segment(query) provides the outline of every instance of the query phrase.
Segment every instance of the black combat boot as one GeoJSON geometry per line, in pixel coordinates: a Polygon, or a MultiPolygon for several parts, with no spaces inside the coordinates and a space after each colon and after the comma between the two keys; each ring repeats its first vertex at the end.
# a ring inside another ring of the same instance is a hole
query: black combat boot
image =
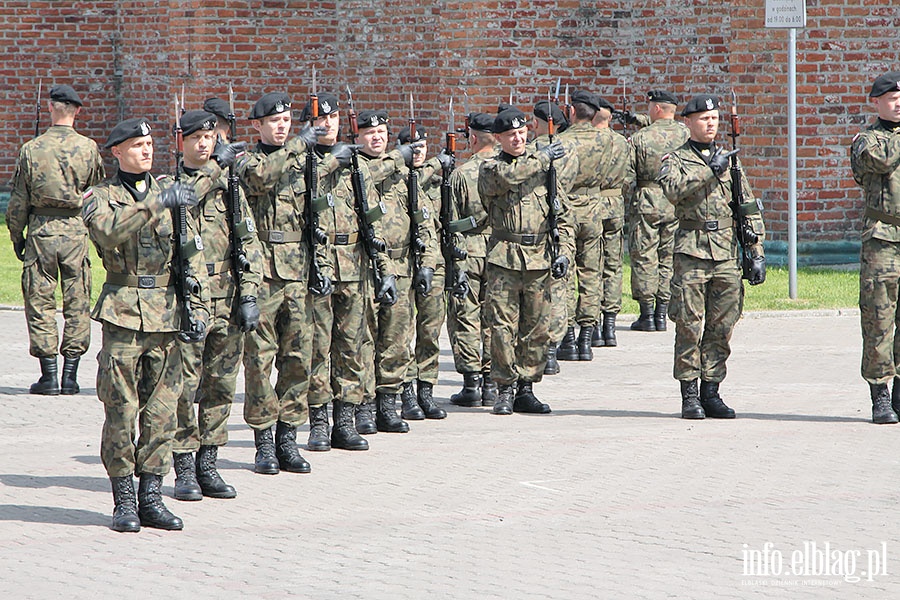
{"type": "Polygon", "coordinates": [[[425,420],[425,414],[418,404],[412,381],[403,383],[401,395],[401,415],[403,419],[412,420],[425,420]]]}
{"type": "Polygon", "coordinates": [[[433,384],[419,380],[417,382],[417,402],[427,419],[444,419],[447,415],[446,411],[437,405],[433,397],[433,384]]]}
{"type": "Polygon", "coordinates": [[[472,407],[480,405],[482,399],[480,389],[482,382],[481,374],[476,372],[468,372],[463,373],[464,379],[463,389],[450,397],[450,402],[455,405],[466,407],[472,407]]]}
{"type": "Polygon", "coordinates": [[[408,424],[399,417],[396,411],[396,403],[398,394],[392,393],[376,392],[376,418],[375,420],[378,431],[383,432],[405,433],[409,431],[408,424]]]}
{"type": "Polygon", "coordinates": [[[668,302],[666,301],[656,300],[654,315],[654,323],[656,331],[667,331],[667,314],[668,302]]]}
{"type": "Polygon", "coordinates": [[[705,419],[705,413],[700,401],[698,385],[698,381],[696,378],[688,381],[681,380],[680,382],[682,401],[682,406],[681,417],[684,419],[705,419]]]}
{"type": "Polygon", "coordinates": [[[616,321],[617,313],[611,312],[603,312],[602,334],[603,346],[608,347],[617,347],[616,330],[616,321]]]}
{"type": "Polygon", "coordinates": [[[60,386],[58,380],[58,367],[56,355],[50,357],[43,357],[39,358],[41,370],[41,376],[38,381],[30,386],[30,393],[40,395],[60,395],[60,386]]]}
{"type": "Polygon", "coordinates": [[[644,331],[651,332],[656,330],[654,318],[654,301],[644,302],[643,301],[638,304],[640,304],[640,314],[638,319],[631,324],[630,329],[637,331],[644,331]]]}
{"type": "Polygon", "coordinates": [[[591,346],[595,348],[605,346],[605,339],[601,335],[601,327],[595,327],[592,334],[591,346]]]}
{"type": "Polygon", "coordinates": [[[276,447],[275,453],[279,463],[280,469],[290,472],[301,473],[311,473],[311,466],[299,453],[296,443],[296,427],[285,422],[278,421],[276,425],[275,442],[276,447]]]}
{"type": "Polygon", "coordinates": [[[279,463],[276,457],[275,446],[270,427],[263,430],[254,429],[254,433],[256,452],[254,469],[256,473],[263,474],[279,474],[279,463]]]}
{"type": "Polygon", "coordinates": [[[64,361],[60,384],[60,393],[63,395],[72,395],[80,393],[80,388],[77,382],[77,373],[80,360],[80,356],[72,358],[64,357],[64,361]]]}
{"type": "Polygon", "coordinates": [[[141,522],[139,517],[132,475],[121,477],[110,477],[115,506],[112,520],[111,529],[118,532],[136,532],[140,531],[141,522]]]}
{"type": "Polygon", "coordinates": [[[221,499],[229,499],[237,497],[235,488],[224,481],[217,470],[216,464],[218,447],[213,445],[201,445],[197,453],[196,464],[197,479],[204,496],[221,499]]]}
{"type": "Polygon", "coordinates": [[[376,426],[373,414],[373,402],[366,400],[355,408],[355,425],[357,433],[361,435],[367,435],[376,434],[378,430],[376,426]]]}
{"type": "Polygon", "coordinates": [[[870,384],[870,391],[872,402],[872,421],[876,424],[894,424],[898,423],[898,414],[892,409],[891,396],[887,384],[870,384]]]}
{"type": "Polygon", "coordinates": [[[581,327],[577,343],[578,355],[580,361],[592,361],[593,355],[591,343],[592,336],[595,326],[587,325],[581,327]]]}
{"type": "Polygon", "coordinates": [[[492,409],[492,413],[498,415],[511,415],[513,411],[514,397],[515,391],[512,385],[508,385],[500,384],[498,387],[498,398],[492,409]]]}
{"type": "Polygon", "coordinates": [[[309,421],[310,425],[308,441],[308,449],[311,451],[328,451],[331,449],[330,430],[327,403],[309,407],[309,421]]]}
{"type": "Polygon", "coordinates": [[[193,454],[189,452],[187,453],[173,453],[173,465],[176,476],[174,488],[174,499],[184,501],[197,501],[202,500],[203,496],[201,487],[198,482],[195,469],[195,462],[193,454]]]}
{"type": "Polygon", "coordinates": [[[482,406],[492,406],[496,403],[498,396],[498,386],[492,379],[490,373],[483,373],[483,378],[481,392],[481,402],[482,406]]]}
{"type": "Polygon", "coordinates": [[[138,494],[139,504],[138,515],[142,526],[167,530],[183,530],[183,521],[178,517],[172,514],[163,503],[161,491],[163,476],[146,473],[141,473],[138,494]]]}
{"type": "Polygon", "coordinates": [[[543,373],[546,375],[555,375],[560,373],[560,366],[558,362],[558,348],[555,343],[551,343],[548,347],[547,361],[544,368],[543,373]]]}
{"type": "Polygon", "coordinates": [[[893,381],[892,396],[892,403],[891,401],[892,410],[900,416],[900,377],[895,377],[893,381]]]}
{"type": "Polygon", "coordinates": [[[354,424],[354,418],[357,407],[350,403],[335,399],[333,402],[333,419],[334,425],[331,434],[331,446],[337,449],[341,449],[355,451],[364,451],[369,449],[369,445],[367,441],[361,437],[357,429],[354,424]]]}
{"type": "Polygon", "coordinates": [[[539,401],[533,393],[532,382],[519,381],[513,407],[514,412],[540,414],[547,414],[551,412],[550,406],[539,401]]]}
{"type": "Polygon", "coordinates": [[[719,386],[719,382],[700,381],[700,402],[707,416],[711,418],[728,419],[735,418],[735,411],[727,406],[723,401],[718,392],[719,386]]]}
{"type": "Polygon", "coordinates": [[[575,361],[579,360],[578,350],[576,346],[576,339],[573,325],[567,328],[564,338],[557,348],[556,356],[558,360],[567,361],[575,361]]]}

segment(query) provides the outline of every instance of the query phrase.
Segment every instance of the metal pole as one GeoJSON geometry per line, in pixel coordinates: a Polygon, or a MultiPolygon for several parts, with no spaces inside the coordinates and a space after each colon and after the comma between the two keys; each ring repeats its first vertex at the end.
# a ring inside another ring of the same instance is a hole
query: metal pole
{"type": "Polygon", "coordinates": [[[789,180],[788,185],[788,253],[789,275],[789,299],[796,299],[798,294],[797,287],[797,149],[796,128],[797,124],[796,111],[796,50],[797,28],[790,28],[788,59],[788,143],[789,180]]]}

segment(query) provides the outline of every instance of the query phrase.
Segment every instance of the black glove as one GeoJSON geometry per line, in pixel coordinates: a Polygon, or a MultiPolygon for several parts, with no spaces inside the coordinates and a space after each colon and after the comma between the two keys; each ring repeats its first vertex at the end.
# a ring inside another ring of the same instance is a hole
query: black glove
{"type": "Polygon", "coordinates": [[[638,122],[638,117],[628,110],[626,109],[624,110],[614,110],[612,113],[613,118],[621,123],[626,125],[630,125],[634,124],[638,122]]]}
{"type": "Polygon", "coordinates": [[[312,126],[308,124],[302,128],[298,135],[305,145],[307,149],[313,148],[317,142],[318,137],[327,134],[327,129],[322,126],[312,126]]]}
{"type": "Polygon", "coordinates": [[[424,266],[419,268],[414,277],[413,284],[419,294],[426,297],[431,291],[433,287],[434,268],[424,266]]]}
{"type": "Polygon", "coordinates": [[[192,323],[189,331],[179,331],[178,336],[179,340],[186,343],[197,343],[205,340],[206,328],[205,322],[197,320],[192,323]]]}
{"type": "Polygon", "coordinates": [[[359,145],[355,145],[339,142],[334,145],[331,150],[331,155],[336,159],[337,159],[341,167],[345,168],[350,165],[352,153],[354,150],[358,150],[363,146],[359,145]]]}
{"type": "Polygon", "coordinates": [[[718,148],[714,154],[709,159],[708,164],[717,177],[721,175],[728,168],[729,162],[729,158],[740,150],[736,149],[729,152],[723,152],[721,148],[718,148]]]}
{"type": "Polygon", "coordinates": [[[381,304],[386,306],[390,306],[396,303],[398,294],[396,284],[396,279],[394,275],[388,275],[382,278],[381,284],[375,296],[376,300],[381,304]]]}
{"type": "Polygon", "coordinates": [[[16,257],[21,261],[24,262],[26,249],[26,242],[25,238],[21,238],[23,239],[17,241],[13,241],[13,245],[16,257]]]}
{"type": "Polygon", "coordinates": [[[565,256],[561,255],[554,259],[551,265],[551,276],[556,279],[561,279],[567,275],[569,264],[569,259],[565,256]]]}
{"type": "Polygon", "coordinates": [[[333,292],[334,288],[332,280],[328,277],[323,275],[319,275],[318,281],[313,283],[309,288],[312,293],[317,296],[322,297],[330,295],[333,292]]]}
{"type": "Polygon", "coordinates": [[[246,151],[247,146],[247,142],[234,142],[236,143],[226,144],[217,143],[216,149],[214,150],[213,157],[221,168],[225,169],[233,165],[237,157],[246,151]]]}
{"type": "Polygon", "coordinates": [[[456,277],[451,290],[452,295],[458,298],[463,298],[468,294],[469,288],[468,280],[466,271],[462,269],[456,269],[456,277]]]}
{"type": "Polygon", "coordinates": [[[253,296],[241,296],[239,302],[239,329],[243,332],[255,331],[258,326],[260,318],[260,313],[257,302],[257,298],[253,296]]]}
{"type": "Polygon", "coordinates": [[[766,262],[764,256],[751,256],[747,259],[749,263],[748,283],[755,286],[761,284],[765,281],[766,273],[766,262]]]}
{"type": "Polygon", "coordinates": [[[748,219],[744,218],[742,225],[742,231],[744,238],[745,242],[749,245],[756,245],[759,241],[759,237],[753,229],[748,219]]]}
{"type": "Polygon", "coordinates": [[[440,164],[443,170],[448,170],[454,167],[455,160],[453,156],[442,151],[436,155],[436,158],[440,164]]]}
{"type": "Polygon", "coordinates": [[[408,144],[399,145],[398,149],[405,164],[409,168],[413,168],[413,158],[414,154],[418,154],[421,150],[424,144],[422,141],[419,141],[408,144]]]}
{"type": "Polygon", "coordinates": [[[161,200],[164,207],[169,209],[184,206],[196,206],[199,201],[192,186],[183,184],[179,182],[175,182],[174,184],[164,189],[161,194],[161,200]]]}
{"type": "Polygon", "coordinates": [[[561,142],[557,140],[552,143],[537,149],[546,156],[550,160],[554,160],[559,159],[565,156],[566,152],[565,148],[561,142]]]}

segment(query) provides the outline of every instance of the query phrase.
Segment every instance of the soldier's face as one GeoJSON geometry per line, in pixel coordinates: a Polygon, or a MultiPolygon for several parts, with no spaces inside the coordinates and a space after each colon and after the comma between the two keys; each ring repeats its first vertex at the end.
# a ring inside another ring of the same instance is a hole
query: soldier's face
{"type": "Polygon", "coordinates": [[[185,166],[196,169],[201,167],[207,163],[214,148],[216,141],[216,132],[209,130],[199,130],[184,138],[184,153],[183,158],[185,166]]]}
{"type": "Polygon", "coordinates": [[[421,140],[422,146],[414,151],[412,162],[414,167],[420,167],[424,164],[426,160],[427,150],[427,142],[423,137],[421,140]]]}
{"type": "Polygon", "coordinates": [[[290,110],[276,115],[270,115],[251,122],[252,126],[256,129],[259,134],[261,141],[266,144],[276,146],[282,146],[286,141],[290,131],[292,121],[290,110]]]}
{"type": "Polygon", "coordinates": [[[718,110],[711,110],[692,114],[687,117],[688,126],[691,139],[697,142],[707,144],[713,141],[716,137],[719,121],[719,114],[718,110]]]}
{"type": "Polygon", "coordinates": [[[887,93],[875,98],[879,117],[884,120],[892,122],[900,122],[900,91],[887,93]]]}
{"type": "Polygon", "coordinates": [[[113,155],[118,161],[120,170],[129,173],[138,174],[147,172],[152,168],[153,156],[153,142],[151,136],[147,135],[142,137],[132,138],[121,143],[111,149],[113,155]]]}
{"type": "Polygon", "coordinates": [[[377,125],[379,126],[360,129],[358,143],[363,146],[362,151],[370,156],[376,157],[381,155],[386,150],[388,136],[387,125],[377,125]]]}
{"type": "Polygon", "coordinates": [[[503,151],[512,156],[519,156],[525,153],[526,148],[528,127],[515,128],[495,135],[499,142],[503,151]]]}
{"type": "Polygon", "coordinates": [[[327,115],[321,116],[315,120],[314,125],[317,127],[324,127],[326,130],[326,134],[318,137],[318,142],[325,145],[334,145],[338,139],[340,127],[340,116],[338,110],[327,115]]]}

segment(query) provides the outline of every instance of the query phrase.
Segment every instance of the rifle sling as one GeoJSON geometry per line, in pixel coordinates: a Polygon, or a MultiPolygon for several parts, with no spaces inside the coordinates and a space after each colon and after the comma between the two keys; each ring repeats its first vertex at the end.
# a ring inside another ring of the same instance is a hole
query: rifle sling
{"type": "Polygon", "coordinates": [[[865,207],[865,217],[877,220],[884,223],[896,226],[900,226],[900,217],[889,214],[870,207],[865,207]]]}
{"type": "Polygon", "coordinates": [[[468,217],[449,222],[447,229],[449,233],[453,234],[466,232],[476,228],[477,227],[477,223],[474,217],[470,216],[468,217]]]}

